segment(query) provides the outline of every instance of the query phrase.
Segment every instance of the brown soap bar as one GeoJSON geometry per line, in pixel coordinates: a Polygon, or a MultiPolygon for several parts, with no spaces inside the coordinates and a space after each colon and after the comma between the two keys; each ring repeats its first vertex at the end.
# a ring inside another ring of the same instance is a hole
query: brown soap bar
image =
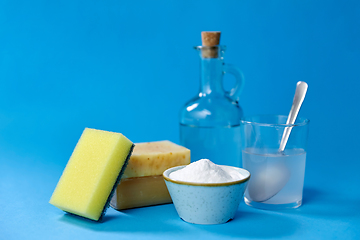
{"type": "Polygon", "coordinates": [[[132,154],[129,162],[126,168],[122,178],[138,177],[160,175],[169,168],[176,166],[185,165],[190,163],[190,150],[186,148],[176,144],[169,141],[155,141],[157,142],[136,143],[132,154]]]}
{"type": "Polygon", "coordinates": [[[186,165],[190,163],[190,150],[186,148],[169,141],[156,141],[158,142],[136,143],[128,164],[121,180],[115,191],[115,193],[111,201],[111,206],[118,210],[130,208],[141,207],[167,203],[172,202],[163,178],[162,173],[169,168],[182,165],[186,165]]]}
{"type": "Polygon", "coordinates": [[[119,184],[113,197],[110,203],[112,207],[118,210],[140,207],[156,205],[160,204],[171,203],[172,201],[166,186],[162,175],[156,176],[138,177],[122,179],[120,184],[119,184]]]}

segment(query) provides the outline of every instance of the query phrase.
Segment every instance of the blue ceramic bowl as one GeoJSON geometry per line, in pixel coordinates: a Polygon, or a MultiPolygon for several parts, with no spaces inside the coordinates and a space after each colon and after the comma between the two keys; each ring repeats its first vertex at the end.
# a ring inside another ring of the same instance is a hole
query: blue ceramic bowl
{"type": "Polygon", "coordinates": [[[164,179],[178,215],[186,222],[198,224],[221,224],[233,219],[238,208],[239,204],[242,199],[247,183],[250,178],[250,173],[246,170],[241,168],[226,166],[221,166],[221,167],[235,170],[240,172],[244,178],[237,181],[222,183],[196,183],[180,181],[169,178],[169,174],[185,167],[184,165],[167,169],[163,174],[164,179]]]}

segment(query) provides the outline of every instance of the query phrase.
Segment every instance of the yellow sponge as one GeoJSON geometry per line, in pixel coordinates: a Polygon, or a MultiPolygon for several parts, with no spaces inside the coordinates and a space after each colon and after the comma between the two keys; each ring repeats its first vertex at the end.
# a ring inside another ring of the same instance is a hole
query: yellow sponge
{"type": "Polygon", "coordinates": [[[133,143],[120,133],[109,132],[95,129],[85,128],[67,164],[50,200],[51,204],[67,212],[97,221],[103,216],[108,206],[112,195],[123,173],[134,147],[133,143]]]}

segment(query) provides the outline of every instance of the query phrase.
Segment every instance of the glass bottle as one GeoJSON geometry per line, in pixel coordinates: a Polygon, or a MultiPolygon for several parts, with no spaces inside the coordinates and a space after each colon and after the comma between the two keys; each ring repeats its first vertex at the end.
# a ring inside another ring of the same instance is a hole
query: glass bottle
{"type": "Polygon", "coordinates": [[[238,102],[244,84],[244,80],[241,72],[235,66],[224,63],[223,58],[225,46],[216,45],[218,46],[198,46],[194,48],[199,52],[200,60],[200,90],[198,95],[186,103],[180,111],[180,143],[191,150],[191,162],[206,158],[217,164],[235,166],[241,167],[241,157],[240,120],[243,115],[243,111],[238,102]],[[223,85],[223,74],[228,73],[234,75],[236,82],[234,87],[229,91],[224,90],[223,85]]]}

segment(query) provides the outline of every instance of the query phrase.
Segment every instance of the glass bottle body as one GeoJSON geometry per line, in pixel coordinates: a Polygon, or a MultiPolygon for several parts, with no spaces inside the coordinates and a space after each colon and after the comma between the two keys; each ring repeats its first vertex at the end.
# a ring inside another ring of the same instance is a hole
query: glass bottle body
{"type": "Polygon", "coordinates": [[[238,101],[243,85],[243,80],[241,72],[233,66],[223,63],[224,46],[210,47],[217,52],[216,57],[204,57],[203,50],[209,51],[203,47],[196,47],[200,54],[200,90],[198,96],[187,102],[180,112],[180,143],[191,150],[191,156],[192,162],[200,159],[207,158],[217,164],[235,166],[241,167],[241,153],[240,120],[243,115],[243,109],[239,106],[238,101]],[[225,91],[223,87],[223,75],[228,72],[233,74],[237,80],[234,88],[229,91],[225,91]]]}

